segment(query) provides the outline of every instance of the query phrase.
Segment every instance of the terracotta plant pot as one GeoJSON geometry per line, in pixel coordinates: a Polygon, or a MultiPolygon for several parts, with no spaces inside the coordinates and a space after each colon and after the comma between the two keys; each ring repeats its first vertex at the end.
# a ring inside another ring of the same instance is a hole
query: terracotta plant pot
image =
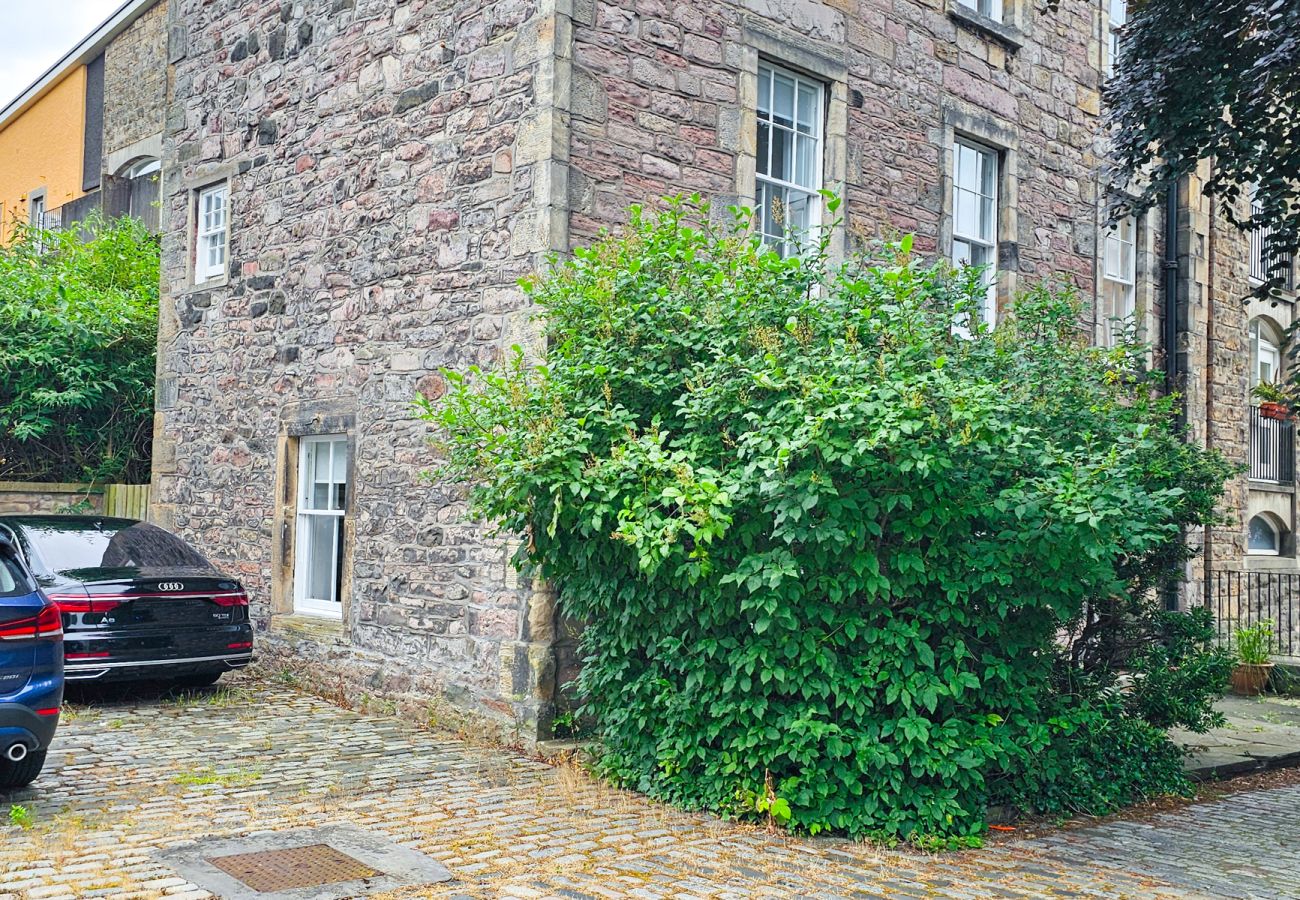
{"type": "Polygon", "coordinates": [[[1274,663],[1254,664],[1238,663],[1231,676],[1231,685],[1234,692],[1239,695],[1251,697],[1260,695],[1267,683],[1274,663]]]}
{"type": "Polygon", "coordinates": [[[1276,420],[1286,420],[1292,417],[1289,408],[1284,404],[1266,401],[1260,403],[1259,407],[1260,413],[1263,417],[1276,420]]]}

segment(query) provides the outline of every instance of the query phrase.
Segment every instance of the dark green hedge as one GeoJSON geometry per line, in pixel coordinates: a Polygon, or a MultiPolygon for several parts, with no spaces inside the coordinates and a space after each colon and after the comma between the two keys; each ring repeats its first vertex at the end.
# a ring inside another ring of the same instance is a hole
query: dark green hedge
{"type": "Polygon", "coordinates": [[[0,480],[143,483],[149,480],[160,276],[158,243],[137,220],[123,219],[108,223],[96,218],[68,231],[21,230],[11,245],[0,247],[0,480]]]}

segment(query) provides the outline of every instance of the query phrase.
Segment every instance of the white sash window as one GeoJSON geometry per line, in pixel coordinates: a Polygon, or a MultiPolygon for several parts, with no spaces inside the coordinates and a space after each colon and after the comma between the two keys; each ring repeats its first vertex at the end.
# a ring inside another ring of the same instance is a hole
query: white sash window
{"type": "Polygon", "coordinates": [[[765,243],[784,256],[797,255],[820,224],[823,163],[825,86],[807,77],[765,63],[759,65],[756,158],[756,205],[761,233],[765,243]]]}
{"type": "Polygon", "coordinates": [[[295,579],[295,613],[342,618],[341,588],[345,517],[348,489],[348,456],[347,439],[343,436],[302,437],[300,444],[295,579]]]}

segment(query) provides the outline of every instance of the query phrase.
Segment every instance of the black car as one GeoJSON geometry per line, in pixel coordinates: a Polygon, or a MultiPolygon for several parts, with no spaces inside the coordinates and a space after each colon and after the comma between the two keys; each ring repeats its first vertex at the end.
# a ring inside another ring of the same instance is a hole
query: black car
{"type": "Polygon", "coordinates": [[[253,640],[247,593],[238,581],[217,571],[204,557],[179,538],[158,527],[134,520],[95,516],[0,516],[0,531],[15,543],[46,595],[59,607],[65,636],[65,673],[68,680],[168,679],[191,687],[214,684],[224,672],[247,666],[252,660],[253,640]]]}

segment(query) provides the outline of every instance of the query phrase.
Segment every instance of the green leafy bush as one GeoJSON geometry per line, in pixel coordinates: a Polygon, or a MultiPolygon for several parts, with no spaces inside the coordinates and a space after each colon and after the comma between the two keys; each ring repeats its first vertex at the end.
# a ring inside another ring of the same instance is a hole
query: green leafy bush
{"type": "Polygon", "coordinates": [[[1171,431],[1173,404],[1148,390],[1138,348],[1092,349],[1078,335],[1079,308],[1070,294],[1032,289],[999,329],[956,338],[953,319],[968,318],[983,290],[977,274],[922,264],[904,240],[885,260],[782,259],[759,248],[739,217],[719,227],[691,200],[652,215],[636,209],[626,233],[582,250],[527,286],[544,315],[548,362],[536,366],[520,351],[498,372],[449,373],[449,396],[425,413],[437,422],[448,474],[470,484],[480,514],[528,537],[523,560],[557,585],[567,612],[586,622],[581,690],[602,744],[597,767],[609,778],[664,800],[803,829],[933,842],[970,840],[982,832],[989,802],[1099,809],[1187,786],[1161,726],[1207,727],[1209,698],[1227,675],[1223,653],[1207,649],[1205,622],[1164,615],[1157,590],[1186,557],[1179,529],[1207,521],[1230,468],[1221,458],[1183,443],[1171,431]],[[1182,699],[1159,707],[1145,686],[1158,683],[1182,691],[1182,699]]]}
{"type": "Polygon", "coordinates": [[[147,482],[149,475],[160,275],[158,243],[137,220],[123,219],[108,223],[96,218],[68,231],[20,230],[13,243],[0,248],[0,480],[147,482]]]}
{"type": "Polygon", "coordinates": [[[1164,730],[1126,714],[1121,703],[1096,702],[1091,707],[1079,706],[1060,722],[1050,750],[1029,762],[1022,774],[1004,784],[1005,799],[1018,807],[1051,814],[1083,812],[1092,815],[1108,814],[1150,796],[1187,793],[1188,786],[1181,750],[1170,741],[1164,730]]]}

